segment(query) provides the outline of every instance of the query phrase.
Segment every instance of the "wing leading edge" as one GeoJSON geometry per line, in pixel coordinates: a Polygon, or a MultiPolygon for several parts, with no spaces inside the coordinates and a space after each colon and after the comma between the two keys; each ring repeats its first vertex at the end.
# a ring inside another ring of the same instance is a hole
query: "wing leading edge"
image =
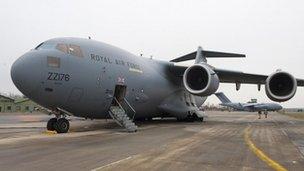
{"type": "MultiPolygon", "coordinates": [[[[241,72],[237,71],[228,70],[218,69],[214,69],[214,70],[217,74],[219,76],[220,82],[225,83],[236,83],[255,84],[265,84],[266,80],[268,77],[267,75],[263,75],[246,73],[241,72]]],[[[299,86],[304,87],[304,80],[302,79],[296,79],[297,81],[297,86],[299,86]]]]}
{"type": "MultiPolygon", "coordinates": [[[[239,85],[243,83],[246,84],[255,84],[260,85],[265,84],[266,80],[268,77],[267,75],[263,75],[246,73],[238,71],[228,70],[216,68],[209,65],[219,77],[220,82],[225,83],[234,83],[239,84],[239,85]]],[[[194,52],[188,54],[174,59],[169,62],[179,62],[191,60],[195,59],[195,63],[202,63],[207,64],[207,62],[206,58],[243,58],[247,56],[243,54],[242,54],[211,51],[204,50],[200,47],[198,47],[198,50],[194,52]]],[[[171,71],[178,76],[183,76],[184,72],[188,67],[182,66],[178,66],[173,64],[170,68],[171,71]]],[[[302,79],[297,79],[297,86],[304,86],[304,80],[302,79]]]]}
{"type": "MultiPolygon", "coordinates": [[[[260,85],[265,84],[266,80],[268,77],[267,75],[263,75],[257,74],[246,73],[239,71],[227,70],[225,69],[213,68],[215,72],[218,76],[220,80],[221,83],[230,83],[249,84],[255,84],[260,85]]],[[[171,72],[175,74],[177,76],[182,77],[184,73],[184,72],[188,67],[185,66],[171,65],[171,69],[170,67],[171,72]]],[[[302,79],[297,79],[297,85],[303,87],[304,87],[304,80],[302,79]]]]}

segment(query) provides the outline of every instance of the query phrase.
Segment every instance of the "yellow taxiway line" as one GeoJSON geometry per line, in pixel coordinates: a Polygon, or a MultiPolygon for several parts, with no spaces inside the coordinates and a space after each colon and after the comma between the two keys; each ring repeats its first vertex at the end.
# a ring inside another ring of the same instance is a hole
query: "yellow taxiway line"
{"type": "Polygon", "coordinates": [[[275,161],[273,160],[269,157],[261,150],[255,146],[255,145],[251,140],[249,135],[250,133],[250,126],[245,129],[244,138],[244,139],[246,143],[249,147],[250,150],[258,157],[263,161],[269,165],[272,168],[277,171],[286,171],[288,170],[281,165],[275,161]]]}
{"type": "Polygon", "coordinates": [[[43,134],[49,135],[53,135],[58,133],[55,131],[47,131],[49,130],[45,131],[44,130],[43,134]]]}

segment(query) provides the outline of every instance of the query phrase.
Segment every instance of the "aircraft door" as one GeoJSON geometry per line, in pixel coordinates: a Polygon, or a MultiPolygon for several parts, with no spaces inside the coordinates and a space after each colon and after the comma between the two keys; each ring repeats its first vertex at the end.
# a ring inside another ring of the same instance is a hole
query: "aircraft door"
{"type": "Polygon", "coordinates": [[[102,67],[101,71],[100,72],[97,76],[97,79],[96,84],[97,88],[102,88],[103,85],[105,81],[106,73],[106,67],[102,67]]]}
{"type": "MultiPolygon", "coordinates": [[[[123,102],[126,95],[126,90],[127,86],[125,85],[116,85],[115,87],[114,94],[114,98],[116,98],[116,99],[119,103],[123,102]]],[[[113,100],[112,104],[115,104],[116,102],[114,99],[113,100]]]]}

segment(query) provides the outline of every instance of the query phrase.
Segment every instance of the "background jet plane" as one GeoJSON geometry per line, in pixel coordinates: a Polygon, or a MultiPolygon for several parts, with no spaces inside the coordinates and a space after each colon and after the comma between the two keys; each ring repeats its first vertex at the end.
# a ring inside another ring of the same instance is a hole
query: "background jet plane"
{"type": "Polygon", "coordinates": [[[246,103],[234,103],[229,100],[222,91],[217,93],[215,93],[215,94],[222,103],[220,103],[220,105],[225,106],[241,111],[258,112],[260,115],[262,111],[263,113],[264,111],[265,117],[267,117],[267,112],[270,111],[278,111],[282,109],[282,107],[280,104],[276,103],[250,103],[252,102],[246,103]]]}
{"type": "Polygon", "coordinates": [[[257,84],[259,88],[264,83],[267,96],[272,100],[281,102],[289,100],[295,95],[297,86],[304,86],[304,80],[296,79],[289,73],[282,71],[277,71],[268,76],[264,75],[249,74],[241,72],[220,69],[207,64],[207,58],[224,57],[246,57],[242,54],[227,53],[203,50],[200,46],[197,51],[169,61],[154,60],[137,56],[117,47],[90,39],[74,38],[54,38],[40,44],[34,49],[26,53],[14,62],[11,69],[11,77],[17,88],[25,95],[34,101],[50,110],[56,116],[48,121],[47,130],[55,130],[59,133],[66,133],[69,129],[69,121],[64,117],[68,115],[94,119],[111,118],[131,132],[137,131],[137,127],[133,121],[135,119],[158,117],[166,116],[181,119],[189,118],[203,120],[203,113],[196,107],[202,105],[208,96],[212,95],[217,91],[220,82],[236,84],[238,90],[241,84],[257,84]],[[175,65],[175,63],[195,59],[195,64],[188,67],[175,65]]]}

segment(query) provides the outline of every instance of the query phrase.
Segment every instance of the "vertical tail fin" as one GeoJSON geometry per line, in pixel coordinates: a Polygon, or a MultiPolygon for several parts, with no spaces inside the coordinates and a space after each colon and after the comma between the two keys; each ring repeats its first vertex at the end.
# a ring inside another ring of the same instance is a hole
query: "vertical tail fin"
{"type": "Polygon", "coordinates": [[[201,63],[202,62],[207,63],[206,57],[203,52],[203,50],[201,46],[199,46],[197,50],[195,60],[195,64],[201,63]]]}
{"type": "Polygon", "coordinates": [[[223,92],[217,92],[219,93],[215,93],[215,94],[222,103],[231,103],[231,101],[227,98],[223,92]]]}

